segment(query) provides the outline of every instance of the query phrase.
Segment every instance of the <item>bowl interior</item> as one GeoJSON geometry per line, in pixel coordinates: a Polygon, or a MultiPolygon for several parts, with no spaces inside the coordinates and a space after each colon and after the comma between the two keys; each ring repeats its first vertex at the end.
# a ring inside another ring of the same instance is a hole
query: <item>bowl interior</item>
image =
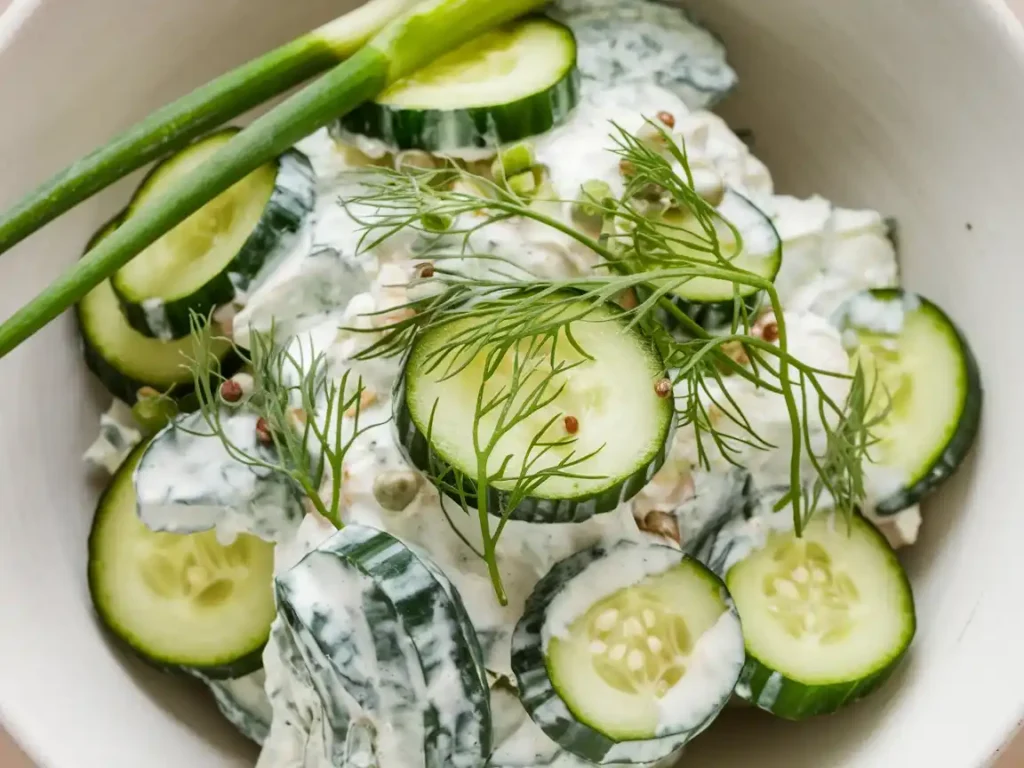
{"type": "MultiPolygon", "coordinates": [[[[946,308],[968,334],[985,376],[985,420],[978,448],[969,464],[927,507],[921,543],[905,555],[917,598],[920,631],[909,662],[880,694],[836,717],[800,724],[782,723],[752,711],[735,710],[691,747],[686,766],[779,766],[980,765],[994,753],[1024,713],[1024,668],[1018,661],[1018,605],[1024,562],[1014,551],[1024,532],[1012,480],[1023,460],[1024,411],[1015,400],[1024,365],[1011,333],[1024,323],[1019,294],[1024,282],[1017,190],[1022,171],[1024,33],[1000,0],[932,0],[928,5],[871,0],[843,4],[798,0],[694,0],[689,5],[726,39],[742,85],[723,110],[733,126],[754,130],[756,152],[768,163],[782,192],[823,194],[845,205],[875,208],[898,217],[905,282],[946,308]]],[[[224,725],[196,687],[140,667],[109,647],[93,624],[84,579],[86,538],[96,492],[78,458],[94,436],[97,412],[106,404],[79,361],[74,321],[67,316],[0,363],[0,421],[6,434],[0,446],[5,532],[0,541],[0,717],[40,762],[53,768],[252,765],[254,751],[224,725]]],[[[268,0],[142,4],[124,0],[96,0],[88,4],[16,0],[0,23],[1,205],[154,108],[225,69],[341,12],[338,2],[275,3],[268,0]]],[[[3,258],[0,316],[8,315],[76,258],[89,233],[126,199],[127,182],[85,204],[3,258]]]]}

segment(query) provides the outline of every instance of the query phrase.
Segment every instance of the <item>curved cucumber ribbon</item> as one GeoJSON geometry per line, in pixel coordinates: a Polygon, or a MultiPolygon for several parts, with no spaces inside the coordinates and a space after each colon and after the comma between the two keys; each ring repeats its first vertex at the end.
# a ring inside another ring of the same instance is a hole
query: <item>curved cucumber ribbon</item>
{"type": "Polygon", "coordinates": [[[89,291],[202,206],[306,136],[454,48],[543,4],[543,0],[425,0],[386,26],[351,57],[241,131],[216,154],[168,190],[165,195],[138,210],[135,215],[0,326],[0,357],[4,356],[82,298],[89,291]]]}

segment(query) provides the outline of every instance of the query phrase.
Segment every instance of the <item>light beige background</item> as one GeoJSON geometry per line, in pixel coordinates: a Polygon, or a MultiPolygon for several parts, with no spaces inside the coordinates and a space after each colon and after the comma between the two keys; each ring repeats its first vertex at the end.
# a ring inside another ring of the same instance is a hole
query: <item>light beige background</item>
{"type": "MultiPolygon", "coordinates": [[[[32,763],[19,751],[17,746],[0,730],[0,768],[33,768],[32,763]]],[[[1010,746],[994,768],[1024,768],[1024,733],[1014,744],[1010,746]]],[[[1006,0],[1009,5],[1017,10],[1020,17],[1024,21],[1024,0],[1006,0]]],[[[1,14],[11,0],[0,0],[0,12],[1,14]]]]}

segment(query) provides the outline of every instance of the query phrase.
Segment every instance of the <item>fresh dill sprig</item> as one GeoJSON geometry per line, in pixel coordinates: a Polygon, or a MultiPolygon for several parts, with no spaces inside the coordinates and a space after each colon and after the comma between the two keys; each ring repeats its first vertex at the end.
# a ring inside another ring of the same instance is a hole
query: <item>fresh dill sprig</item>
{"type": "MultiPolygon", "coordinates": [[[[546,483],[556,478],[595,479],[579,471],[601,448],[578,454],[575,437],[555,429],[566,416],[553,407],[566,387],[565,374],[585,362],[585,358],[571,363],[563,358],[559,346],[580,349],[567,327],[560,327],[525,338],[506,339],[492,344],[443,345],[426,356],[424,371],[443,380],[459,374],[473,361],[483,359],[481,383],[473,406],[472,435],[474,466],[466,473],[432,453],[427,475],[443,495],[455,498],[464,514],[471,515],[475,509],[480,528],[482,552],[463,539],[485,562],[499,603],[508,603],[495,550],[512,512],[546,483]],[[540,418],[523,452],[518,455],[501,449],[506,437],[540,418]],[[492,531],[492,517],[497,521],[492,531]]],[[[427,442],[431,440],[437,406],[436,401],[427,426],[427,442]]],[[[458,526],[451,525],[461,537],[458,526]]]]}
{"type": "Polygon", "coordinates": [[[251,391],[239,402],[227,402],[221,394],[223,385],[227,380],[212,346],[214,339],[213,324],[194,315],[192,325],[194,357],[190,360],[199,412],[209,431],[202,436],[218,436],[231,458],[245,465],[282,474],[294,481],[317,511],[337,527],[342,527],[340,511],[345,456],[359,435],[376,425],[360,427],[363,387],[362,378],[353,382],[347,369],[339,379],[331,376],[326,353],[316,353],[299,343],[297,352],[287,344],[275,341],[273,332],[251,331],[249,349],[234,348],[252,379],[251,391]],[[266,445],[255,450],[239,445],[228,436],[224,421],[235,408],[255,414],[266,445]]]}
{"type": "Polygon", "coordinates": [[[791,354],[782,304],[773,282],[735,265],[734,259],[743,249],[743,233],[697,192],[685,146],[651,121],[661,139],[653,144],[616,127],[612,136],[627,177],[625,194],[587,202],[604,222],[597,238],[577,229],[544,207],[523,201],[492,180],[458,169],[403,172],[376,171],[365,179],[367,195],[350,201],[374,207],[376,213],[362,216],[364,246],[370,248],[409,227],[435,239],[425,255],[436,260],[433,277],[420,282],[428,295],[406,305],[413,313],[393,325],[361,354],[367,357],[401,355],[422,332],[463,315],[479,318],[447,341],[445,351],[473,356],[494,345],[508,349],[535,336],[555,333],[587,315],[587,310],[631,293],[637,301],[625,309],[630,321],[655,339],[677,390],[676,408],[680,422],[694,430],[701,464],[708,466],[714,448],[725,460],[739,464],[741,450],[774,448],[758,434],[733,393],[735,382],[781,397],[790,421],[789,493],[784,502],[791,505],[798,534],[826,496],[836,509],[850,514],[865,500],[864,465],[877,419],[868,418],[869,397],[861,372],[850,374],[813,368],[791,354]],[[603,273],[560,281],[523,277],[521,268],[494,256],[472,253],[472,236],[488,225],[508,219],[528,219],[556,229],[603,258],[603,273]],[[693,321],[671,297],[690,280],[711,278],[732,284],[736,311],[728,334],[713,335],[693,321]],[[754,331],[754,321],[739,295],[760,292],[776,327],[776,338],[768,342],[754,331]],[[465,275],[445,267],[446,259],[469,256],[490,260],[492,278],[465,275]],[[824,383],[829,379],[848,379],[851,395],[837,403],[824,383]],[[825,433],[825,451],[814,443],[811,427],[819,422],[825,433]],[[670,333],[658,320],[659,313],[667,313],[682,330],[670,333]],[[660,214],[672,209],[680,214],[686,225],[674,225],[660,214]],[[804,477],[808,464],[817,477],[804,477]],[[557,299],[568,290],[572,299],[557,299]]]}

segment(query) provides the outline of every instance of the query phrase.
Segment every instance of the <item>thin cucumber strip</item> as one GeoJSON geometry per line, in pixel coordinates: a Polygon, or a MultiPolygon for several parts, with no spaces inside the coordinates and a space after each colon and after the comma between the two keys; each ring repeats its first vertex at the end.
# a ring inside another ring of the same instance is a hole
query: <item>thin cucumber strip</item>
{"type": "Polygon", "coordinates": [[[474,449],[474,430],[486,440],[500,424],[510,424],[498,407],[474,417],[479,393],[483,404],[505,388],[516,388],[515,407],[547,401],[542,407],[527,406],[528,417],[502,430],[488,465],[490,513],[533,522],[577,522],[611,510],[637,493],[664,462],[674,427],[672,398],[659,397],[656,388],[665,366],[653,344],[635,328],[627,328],[624,314],[615,306],[581,302],[567,304],[564,312],[578,318],[566,325],[576,349],[563,328],[554,344],[535,338],[522,340],[515,351],[510,348],[492,372],[484,372],[488,349],[444,353],[447,344],[481,322],[472,313],[422,334],[409,353],[393,400],[399,440],[409,460],[454,499],[477,503],[476,479],[482,475],[474,449]],[[527,477],[537,478],[513,510],[506,507],[517,482],[527,477]]]}
{"type": "Polygon", "coordinates": [[[209,678],[234,678],[258,670],[275,612],[273,590],[273,546],[245,534],[226,547],[220,544],[213,532],[182,536],[150,531],[137,517],[132,477],[145,445],[135,450],[118,471],[98,505],[89,540],[88,582],[93,603],[104,626],[123,644],[145,660],[164,668],[186,668],[209,678]]]}
{"type": "MultiPolygon", "coordinates": [[[[485,763],[491,747],[491,714],[482,654],[457,592],[427,560],[387,533],[351,523],[318,547],[291,570],[279,576],[276,583],[280,620],[275,626],[275,640],[296,687],[313,688],[323,709],[322,728],[304,738],[326,738],[325,753],[333,755],[337,765],[403,766],[414,754],[423,768],[477,768],[485,763]]],[[[274,712],[271,741],[275,731],[301,727],[283,711],[274,712]]],[[[268,667],[268,678],[276,678],[280,671],[268,667]]],[[[272,703],[279,706],[284,701],[274,697],[272,703]]]]}
{"type": "Polygon", "coordinates": [[[354,110],[340,120],[335,133],[344,140],[346,133],[372,138],[395,150],[416,149],[439,153],[476,148],[492,148],[547,131],[561,122],[578,102],[579,77],[575,67],[576,45],[570,29],[548,18],[534,17],[517,21],[483,35],[388,88],[375,99],[354,110]]]}
{"type": "Polygon", "coordinates": [[[888,679],[904,657],[917,630],[914,603],[908,580],[887,540],[863,517],[856,515],[848,522],[831,513],[816,515],[799,538],[785,525],[768,533],[764,544],[732,565],[726,574],[726,581],[742,620],[747,658],[736,692],[740,697],[777,716],[794,720],[831,713],[873,692],[888,679]]]}
{"type": "MultiPolygon", "coordinates": [[[[314,206],[315,195],[313,169],[305,156],[293,150],[250,174],[158,240],[120,270],[111,281],[129,323],[142,334],[167,340],[189,335],[193,313],[204,316],[244,292],[259,270],[278,249],[288,244],[314,206]]],[[[214,155],[238,133],[233,128],[213,134],[193,144],[157,166],[141,184],[125,214],[126,221],[164,195],[168,189],[214,155]]]]}
{"type": "MultiPolygon", "coordinates": [[[[166,342],[143,335],[129,325],[121,310],[120,304],[109,281],[104,281],[86,296],[76,307],[76,315],[83,345],[83,355],[88,367],[115,397],[129,404],[135,403],[140,388],[149,387],[173,396],[180,404],[187,405],[193,392],[193,376],[188,362],[194,355],[192,338],[166,342]]],[[[221,360],[221,371],[225,376],[234,373],[239,362],[228,340],[215,339],[211,343],[211,352],[221,360]]],[[[122,218],[118,216],[102,228],[89,243],[88,250],[117,228],[122,218]]]]}
{"type": "Polygon", "coordinates": [[[513,634],[512,664],[521,700],[534,721],[565,750],[600,765],[649,763],[672,754],[706,728],[728,702],[744,663],[743,637],[735,608],[722,581],[697,561],[670,547],[624,541],[584,550],[557,564],[537,585],[513,634]]]}
{"type": "Polygon", "coordinates": [[[871,411],[875,416],[889,410],[883,421],[872,430],[880,442],[870,451],[874,464],[868,468],[877,496],[875,510],[878,515],[893,515],[914,505],[948,479],[965,459],[979,431],[983,394],[979,366],[962,332],[937,305],[918,295],[899,289],[876,289],[853,296],[837,313],[835,322],[854,361],[863,366],[869,383],[876,385],[871,411]]]}
{"type": "MultiPolygon", "coordinates": [[[[732,189],[727,189],[718,207],[714,228],[722,256],[733,266],[766,281],[774,281],[782,265],[782,242],[770,218],[744,196],[732,189]],[[732,223],[742,238],[742,244],[726,223],[732,223]]],[[[716,278],[698,277],[679,284],[670,293],[679,307],[705,328],[729,326],[736,314],[738,303],[744,303],[749,311],[755,310],[762,301],[763,293],[759,288],[716,278]]],[[[707,249],[706,241],[708,235],[694,217],[684,212],[670,211],[662,216],[659,231],[672,242],[673,251],[681,260],[714,263],[716,259],[707,249]]],[[[652,268],[662,268],[670,265],[660,262],[652,268]]]]}

